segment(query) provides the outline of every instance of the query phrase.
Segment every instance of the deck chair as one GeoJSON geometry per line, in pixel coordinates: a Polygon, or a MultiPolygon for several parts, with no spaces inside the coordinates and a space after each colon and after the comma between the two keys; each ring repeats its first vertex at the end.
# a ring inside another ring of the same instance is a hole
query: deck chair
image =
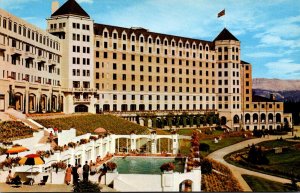
{"type": "Polygon", "coordinates": [[[17,177],[12,179],[11,183],[13,186],[14,187],[20,187],[20,185],[22,185],[21,179],[18,175],[17,177]]]}
{"type": "Polygon", "coordinates": [[[47,181],[49,176],[47,175],[48,176],[43,176],[43,178],[40,183],[37,184],[39,185],[45,185],[47,181]]]}

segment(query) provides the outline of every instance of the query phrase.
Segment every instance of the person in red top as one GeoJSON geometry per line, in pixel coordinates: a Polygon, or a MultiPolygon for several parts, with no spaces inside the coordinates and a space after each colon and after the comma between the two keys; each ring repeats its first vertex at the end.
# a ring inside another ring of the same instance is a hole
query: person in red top
{"type": "Polygon", "coordinates": [[[54,128],[54,135],[57,136],[58,130],[58,128],[54,128]]]}
{"type": "Polygon", "coordinates": [[[53,134],[51,130],[49,136],[50,143],[51,143],[53,139],[53,134]]]}

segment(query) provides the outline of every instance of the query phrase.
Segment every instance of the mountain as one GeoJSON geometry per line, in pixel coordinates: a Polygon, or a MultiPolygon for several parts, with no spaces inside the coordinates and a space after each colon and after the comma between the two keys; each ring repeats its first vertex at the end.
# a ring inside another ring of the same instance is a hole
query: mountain
{"type": "Polygon", "coordinates": [[[300,80],[285,80],[275,79],[255,78],[257,79],[253,79],[253,92],[257,95],[266,97],[270,97],[270,94],[273,94],[275,96],[276,100],[283,101],[291,100],[292,101],[296,101],[294,102],[300,101],[300,80]]]}
{"type": "Polygon", "coordinates": [[[257,89],[275,91],[294,91],[299,90],[300,92],[300,80],[289,80],[271,79],[260,78],[257,78],[253,79],[253,89],[257,89]]]}

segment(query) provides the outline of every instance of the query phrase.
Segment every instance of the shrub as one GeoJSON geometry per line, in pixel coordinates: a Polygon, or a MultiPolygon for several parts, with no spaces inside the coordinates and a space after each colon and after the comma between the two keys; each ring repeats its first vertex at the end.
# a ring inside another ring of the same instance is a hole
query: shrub
{"type": "Polygon", "coordinates": [[[160,168],[161,172],[167,171],[171,171],[175,169],[175,165],[171,162],[166,163],[162,164],[160,168]]]}
{"type": "Polygon", "coordinates": [[[107,167],[109,171],[112,171],[116,169],[117,168],[117,164],[113,162],[107,162],[107,167]]]}
{"type": "Polygon", "coordinates": [[[60,161],[61,162],[56,162],[51,164],[51,165],[53,168],[66,169],[67,167],[67,166],[64,162],[60,161]]]}
{"type": "Polygon", "coordinates": [[[73,192],[101,192],[99,185],[97,183],[93,183],[89,181],[81,181],[76,184],[75,184],[73,188],[73,192]]]}
{"type": "Polygon", "coordinates": [[[202,174],[210,174],[212,171],[212,163],[209,159],[205,158],[201,160],[201,166],[202,174]]]}
{"type": "Polygon", "coordinates": [[[203,151],[208,152],[210,150],[210,146],[208,144],[204,143],[200,143],[199,149],[201,150],[199,151],[203,151]]]}

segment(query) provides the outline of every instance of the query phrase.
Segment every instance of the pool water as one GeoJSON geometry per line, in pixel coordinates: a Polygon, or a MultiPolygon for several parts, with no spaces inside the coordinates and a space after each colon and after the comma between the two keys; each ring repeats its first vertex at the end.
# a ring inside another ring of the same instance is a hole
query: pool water
{"type": "Polygon", "coordinates": [[[173,162],[175,166],[175,172],[183,172],[184,170],[184,159],[166,158],[161,158],[147,157],[148,158],[141,157],[124,157],[126,158],[120,157],[116,157],[111,160],[117,164],[117,171],[121,174],[161,174],[160,166],[164,163],[171,162],[173,162]]]}

